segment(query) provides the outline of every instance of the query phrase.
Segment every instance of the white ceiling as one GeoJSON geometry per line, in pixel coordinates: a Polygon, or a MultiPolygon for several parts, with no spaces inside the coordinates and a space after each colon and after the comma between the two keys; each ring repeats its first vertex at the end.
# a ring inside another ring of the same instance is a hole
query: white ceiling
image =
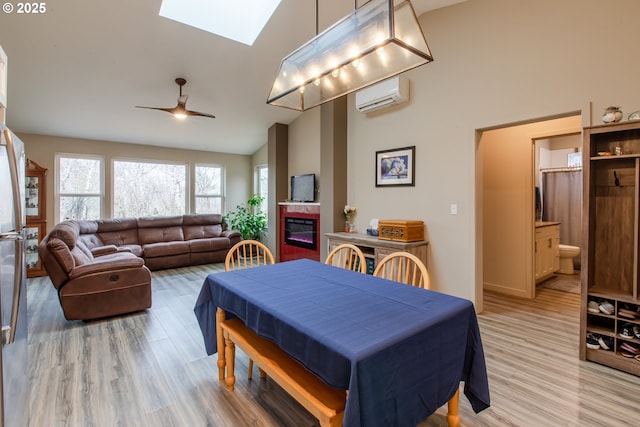
{"type": "MultiPolygon", "coordinates": [[[[298,116],[298,112],[267,105],[266,99],[282,58],[315,35],[315,1],[283,0],[262,32],[251,47],[158,16],[161,0],[65,0],[46,3],[46,13],[36,15],[0,13],[0,43],[8,57],[8,94],[6,123],[15,132],[62,136],[244,154],[251,154],[267,142],[267,129],[276,122],[288,124],[298,116]],[[193,117],[180,121],[161,111],[137,109],[135,105],[173,107],[177,104],[178,86],[173,82],[177,76],[188,79],[183,92],[189,95],[187,108],[216,115],[216,119],[193,117]]],[[[320,0],[319,5],[319,21],[321,30],[352,11],[354,3],[346,0],[320,0]]],[[[459,0],[412,0],[417,14],[463,1],[459,0]]]]}

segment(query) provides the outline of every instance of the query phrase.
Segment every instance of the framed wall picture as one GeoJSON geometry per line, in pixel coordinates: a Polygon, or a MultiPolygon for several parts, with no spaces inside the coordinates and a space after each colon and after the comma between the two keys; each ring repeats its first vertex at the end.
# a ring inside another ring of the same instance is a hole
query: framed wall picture
{"type": "Polygon", "coordinates": [[[406,147],[379,151],[376,152],[376,187],[387,186],[415,186],[415,146],[406,147]]]}

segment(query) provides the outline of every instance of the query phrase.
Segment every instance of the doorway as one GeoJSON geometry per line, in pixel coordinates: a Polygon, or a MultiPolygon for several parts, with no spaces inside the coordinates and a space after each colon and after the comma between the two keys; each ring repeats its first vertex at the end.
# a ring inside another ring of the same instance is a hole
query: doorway
{"type": "MultiPolygon", "coordinates": [[[[534,148],[535,152],[534,181],[536,196],[536,236],[543,237],[546,225],[559,223],[557,227],[560,247],[560,259],[556,259],[558,264],[547,275],[536,264],[536,289],[545,288],[580,294],[580,254],[583,250],[582,237],[582,201],[583,185],[582,162],[582,135],[578,133],[535,140],[534,148]]],[[[541,242],[536,242],[539,249],[541,242]]]]}
{"type": "Polygon", "coordinates": [[[478,209],[481,215],[477,216],[477,228],[481,237],[482,279],[483,289],[529,299],[535,298],[535,279],[534,250],[536,207],[534,168],[535,162],[535,141],[541,139],[582,133],[582,118],[580,112],[574,112],[566,115],[481,130],[478,141],[476,177],[478,196],[478,209]]]}

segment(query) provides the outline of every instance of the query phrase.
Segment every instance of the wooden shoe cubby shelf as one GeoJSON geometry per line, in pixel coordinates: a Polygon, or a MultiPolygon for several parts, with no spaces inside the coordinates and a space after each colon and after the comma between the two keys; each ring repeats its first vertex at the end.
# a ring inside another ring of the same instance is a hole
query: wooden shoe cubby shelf
{"type": "Polygon", "coordinates": [[[640,348],[640,339],[622,337],[619,332],[626,323],[640,326],[640,313],[633,319],[620,315],[620,309],[638,311],[640,301],[640,121],[628,121],[619,123],[584,128],[583,154],[583,231],[581,312],[580,337],[580,358],[612,367],[636,375],[640,375],[640,360],[623,356],[619,347],[626,342],[640,348]],[[614,347],[610,350],[586,348],[587,333],[613,338],[614,347]],[[589,301],[608,302],[615,308],[613,314],[591,313],[587,309],[589,301]]]}
{"type": "MultiPolygon", "coordinates": [[[[587,312],[586,332],[598,335],[612,338],[614,343],[610,350],[598,349],[591,349],[584,347],[586,351],[585,358],[592,361],[613,367],[620,370],[634,374],[640,375],[640,361],[631,357],[622,356],[621,345],[626,342],[640,348],[640,339],[622,337],[620,333],[623,327],[628,324],[640,326],[640,316],[633,319],[619,315],[620,308],[629,309],[637,312],[638,305],[630,303],[628,298],[618,300],[605,297],[600,293],[588,293],[589,301],[606,302],[612,304],[615,308],[614,314],[610,315],[603,313],[595,313],[587,312]]],[[[586,336],[583,342],[586,342],[586,336]]]]}

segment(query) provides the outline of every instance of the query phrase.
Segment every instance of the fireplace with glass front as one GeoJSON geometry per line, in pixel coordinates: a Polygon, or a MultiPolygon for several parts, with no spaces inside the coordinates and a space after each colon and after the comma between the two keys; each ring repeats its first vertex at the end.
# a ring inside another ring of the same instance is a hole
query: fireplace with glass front
{"type": "Polygon", "coordinates": [[[319,229],[320,225],[319,218],[320,206],[316,203],[280,203],[280,246],[279,261],[286,261],[305,258],[320,261],[320,250],[319,229]]]}

